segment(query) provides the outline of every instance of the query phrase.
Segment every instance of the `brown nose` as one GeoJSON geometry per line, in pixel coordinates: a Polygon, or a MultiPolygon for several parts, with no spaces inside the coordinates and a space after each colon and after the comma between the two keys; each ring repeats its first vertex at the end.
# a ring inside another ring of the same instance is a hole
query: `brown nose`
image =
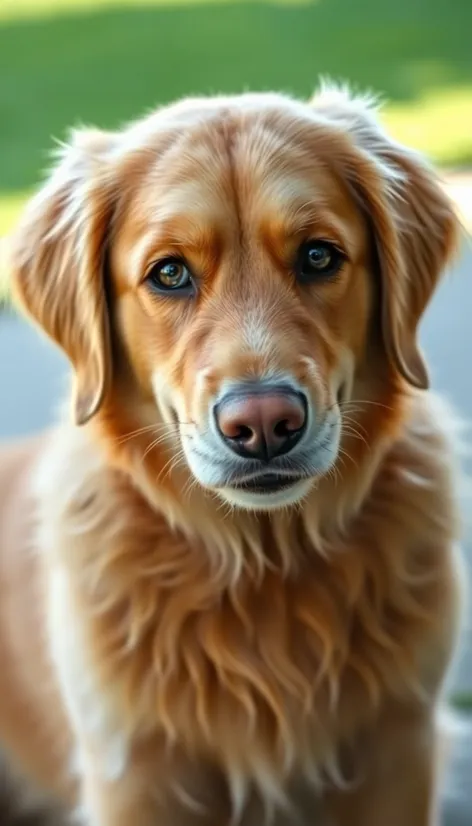
{"type": "Polygon", "coordinates": [[[274,457],[288,453],[299,441],[305,429],[306,423],[306,404],[302,396],[292,391],[272,389],[266,392],[238,394],[233,392],[223,398],[216,409],[216,421],[221,434],[234,452],[246,458],[254,458],[266,461],[274,457]]]}

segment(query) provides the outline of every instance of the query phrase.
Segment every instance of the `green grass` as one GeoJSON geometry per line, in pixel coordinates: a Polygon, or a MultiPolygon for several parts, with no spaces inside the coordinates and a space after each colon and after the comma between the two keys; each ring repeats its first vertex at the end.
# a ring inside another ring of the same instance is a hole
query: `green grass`
{"type": "Polygon", "coordinates": [[[472,161],[472,0],[274,0],[140,0],[0,0],[0,234],[7,231],[15,221],[24,195],[35,185],[47,163],[47,152],[55,138],[62,138],[68,125],[84,122],[113,127],[159,103],[190,93],[276,88],[300,95],[310,95],[320,73],[350,81],[360,89],[370,88],[383,94],[387,102],[385,117],[394,134],[428,153],[441,164],[459,164],[472,161]]]}

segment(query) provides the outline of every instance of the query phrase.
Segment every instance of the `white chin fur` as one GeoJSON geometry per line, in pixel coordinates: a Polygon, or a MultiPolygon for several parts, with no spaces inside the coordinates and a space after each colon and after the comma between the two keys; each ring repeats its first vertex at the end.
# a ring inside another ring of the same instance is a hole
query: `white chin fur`
{"type": "Polygon", "coordinates": [[[301,499],[307,495],[313,484],[313,479],[309,479],[299,481],[293,485],[282,490],[270,493],[259,493],[233,488],[223,488],[218,491],[218,495],[231,505],[248,510],[267,511],[286,507],[298,503],[301,499]]]}

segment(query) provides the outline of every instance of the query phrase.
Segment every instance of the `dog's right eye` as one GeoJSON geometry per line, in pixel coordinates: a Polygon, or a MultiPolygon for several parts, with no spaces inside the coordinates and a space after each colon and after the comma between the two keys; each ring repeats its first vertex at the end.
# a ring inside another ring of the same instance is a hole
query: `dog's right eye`
{"type": "Polygon", "coordinates": [[[147,275],[146,281],[154,292],[167,293],[173,292],[182,295],[191,295],[194,291],[194,284],[191,273],[184,261],[176,258],[168,258],[156,263],[152,265],[147,275]]]}
{"type": "Polygon", "coordinates": [[[346,257],[344,253],[333,243],[323,240],[311,240],[302,244],[298,254],[298,260],[296,266],[297,277],[301,283],[310,283],[317,280],[330,277],[336,275],[342,267],[346,257]]]}

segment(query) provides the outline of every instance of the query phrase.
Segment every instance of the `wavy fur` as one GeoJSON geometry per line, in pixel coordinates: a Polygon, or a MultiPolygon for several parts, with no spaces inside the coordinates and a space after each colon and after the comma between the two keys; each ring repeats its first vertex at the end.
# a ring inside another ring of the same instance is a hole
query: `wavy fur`
{"type": "MultiPolygon", "coordinates": [[[[45,639],[53,658],[46,670],[60,713],[50,706],[35,709],[62,738],[64,760],[77,753],[79,787],[56,771],[46,783],[93,826],[120,826],[134,819],[141,824],[260,824],[270,814],[276,824],[311,823],[315,812],[339,826],[433,826],[435,801],[434,722],[455,640],[459,615],[455,470],[447,423],[452,415],[424,390],[428,376],[416,340],[417,325],[454,246],[456,232],[453,211],[426,165],[382,133],[368,104],[341,91],[323,88],[309,107],[275,95],[183,102],[113,135],[91,132],[76,138],[20,226],[12,257],[16,292],[28,312],[65,351],[75,367],[74,424],[63,424],[43,446],[14,460],[34,469],[35,530],[26,539],[36,550],[32,564],[41,585],[45,639]],[[289,370],[307,388],[317,411],[339,408],[342,444],[331,472],[319,477],[299,504],[266,513],[236,508],[195,480],[186,461],[189,441],[205,430],[208,406],[222,381],[289,370]],[[323,296],[301,293],[279,274],[289,240],[287,225],[297,237],[309,230],[342,234],[349,252],[347,270],[323,296]],[[138,275],[154,225],[168,234],[152,244],[169,255],[177,248],[197,257],[206,280],[197,309],[149,298],[138,275]],[[260,216],[263,229],[256,243],[252,235],[260,216]],[[343,401],[331,389],[341,381],[343,401]],[[412,760],[418,783],[411,787],[412,760]]],[[[20,491],[7,535],[10,545],[24,546],[20,491]]],[[[33,641],[22,633],[13,655],[37,662],[33,641]]]]}

